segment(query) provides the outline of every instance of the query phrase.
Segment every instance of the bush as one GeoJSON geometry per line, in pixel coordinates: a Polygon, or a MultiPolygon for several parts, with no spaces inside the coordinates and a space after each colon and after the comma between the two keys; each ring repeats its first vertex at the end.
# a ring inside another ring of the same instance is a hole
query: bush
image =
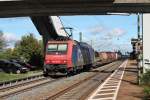
{"type": "Polygon", "coordinates": [[[150,86],[150,70],[148,71],[144,74],[142,75],[141,79],[141,83],[144,85],[150,86]]]}
{"type": "Polygon", "coordinates": [[[149,100],[150,98],[150,87],[144,87],[144,89],[145,99],[149,100]]]}
{"type": "Polygon", "coordinates": [[[145,86],[144,91],[145,94],[150,96],[150,87],[146,87],[145,86]]]}
{"type": "Polygon", "coordinates": [[[12,50],[11,49],[7,49],[4,51],[0,52],[0,59],[11,59],[12,57],[12,50]]]}
{"type": "Polygon", "coordinates": [[[142,75],[141,79],[141,83],[144,87],[145,100],[149,100],[150,98],[150,70],[148,71],[142,75]]]}
{"type": "Polygon", "coordinates": [[[41,39],[40,41],[37,39],[35,37],[32,33],[22,36],[21,40],[16,42],[15,45],[16,46],[12,49],[7,49],[6,47],[4,50],[5,45],[4,44],[5,42],[3,38],[3,35],[0,30],[0,59],[19,59],[23,61],[27,62],[34,66],[36,66],[40,69],[42,68],[44,60],[43,44],[43,42],[41,39]]]}

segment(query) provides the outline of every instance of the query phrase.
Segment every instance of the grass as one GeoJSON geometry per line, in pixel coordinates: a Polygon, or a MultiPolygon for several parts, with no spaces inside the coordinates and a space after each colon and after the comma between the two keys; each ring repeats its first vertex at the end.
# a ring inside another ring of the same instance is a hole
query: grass
{"type": "Polygon", "coordinates": [[[143,86],[144,90],[143,91],[145,95],[144,100],[150,100],[150,87],[148,86],[143,86]]]}
{"type": "Polygon", "coordinates": [[[144,89],[143,93],[144,91],[145,96],[145,100],[149,100],[150,98],[150,71],[148,71],[142,75],[141,78],[141,85],[142,85],[144,89]]]}
{"type": "Polygon", "coordinates": [[[42,71],[40,70],[36,70],[38,71],[31,71],[27,73],[17,74],[11,74],[13,73],[10,74],[2,72],[0,72],[0,82],[10,81],[11,80],[23,78],[35,75],[42,73],[42,71]]]}

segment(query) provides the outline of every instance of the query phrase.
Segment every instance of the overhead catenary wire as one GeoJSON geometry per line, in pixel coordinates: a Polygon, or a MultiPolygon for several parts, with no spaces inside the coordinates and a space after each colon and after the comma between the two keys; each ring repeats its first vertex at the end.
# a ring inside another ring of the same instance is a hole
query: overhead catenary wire
{"type": "MultiPolygon", "coordinates": [[[[65,19],[61,17],[59,18],[63,21],[61,22],[68,24],[64,26],[65,28],[65,26],[68,27],[68,26],[73,28],[75,32],[76,30],[76,33],[80,33],[77,35],[81,35],[79,34],[82,33],[82,37],[83,37],[85,37],[81,39],[83,40],[82,41],[83,43],[84,39],[85,38],[89,39],[88,38],[90,37],[85,36],[81,29],[79,28],[75,25],[71,23],[65,19]]],[[[79,38],[79,40],[80,40],[80,39],[79,38]]]]}
{"type": "Polygon", "coordinates": [[[62,21],[63,22],[67,24],[68,24],[69,27],[73,27],[75,31],[81,32],[78,30],[80,30],[77,26],[69,22],[65,19],[61,17],[60,18],[62,21]]]}

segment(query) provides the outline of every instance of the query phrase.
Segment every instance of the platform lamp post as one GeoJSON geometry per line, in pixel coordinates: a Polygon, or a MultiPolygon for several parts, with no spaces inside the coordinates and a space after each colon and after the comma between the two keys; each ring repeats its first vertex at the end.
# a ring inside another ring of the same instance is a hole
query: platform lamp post
{"type": "Polygon", "coordinates": [[[137,34],[139,40],[140,38],[140,14],[138,12],[137,17],[137,25],[138,23],[137,27],[138,31],[137,34]]]}
{"type": "MultiPolygon", "coordinates": [[[[140,84],[140,79],[141,73],[140,66],[141,68],[140,63],[139,57],[139,53],[136,49],[136,57],[138,65],[137,64],[138,68],[138,84],[140,84]]],[[[138,37],[137,43],[139,41],[140,35],[140,16],[138,12],[137,17],[137,39],[138,37]]]]}

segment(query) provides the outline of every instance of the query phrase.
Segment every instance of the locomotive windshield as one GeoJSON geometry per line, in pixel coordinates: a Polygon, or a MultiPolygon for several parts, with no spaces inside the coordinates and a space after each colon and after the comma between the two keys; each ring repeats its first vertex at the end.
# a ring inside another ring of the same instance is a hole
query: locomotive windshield
{"type": "Polygon", "coordinates": [[[47,52],[49,53],[56,52],[66,52],[67,50],[67,44],[48,44],[47,52]]]}

